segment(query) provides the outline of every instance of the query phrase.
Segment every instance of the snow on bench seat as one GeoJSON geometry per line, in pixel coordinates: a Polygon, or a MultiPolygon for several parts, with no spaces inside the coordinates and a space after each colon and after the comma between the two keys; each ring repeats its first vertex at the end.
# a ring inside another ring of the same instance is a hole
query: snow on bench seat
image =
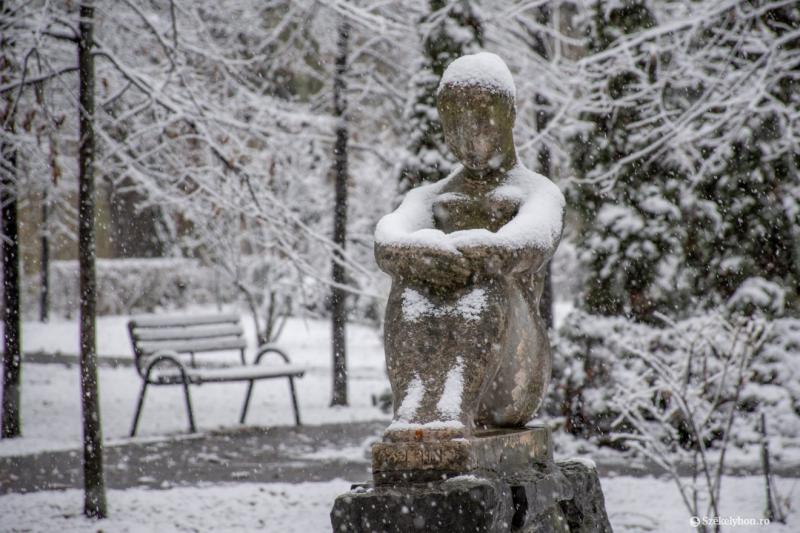
{"type": "MultiPolygon", "coordinates": [[[[278,377],[286,377],[291,376],[302,377],[307,369],[299,365],[282,364],[278,365],[258,365],[212,368],[186,368],[186,374],[191,383],[202,383],[257,380],[278,377]]],[[[176,380],[180,383],[181,375],[178,370],[171,368],[157,371],[155,379],[171,381],[176,380]]]]}
{"type": "Polygon", "coordinates": [[[135,333],[136,338],[141,341],[164,340],[193,339],[227,336],[240,336],[244,333],[242,328],[237,325],[222,325],[218,326],[210,325],[200,325],[202,326],[178,327],[171,327],[144,329],[145,328],[137,329],[135,333]]]}
{"type": "Polygon", "coordinates": [[[159,316],[143,316],[133,317],[130,322],[135,327],[156,328],[161,327],[188,326],[208,324],[227,323],[231,323],[238,324],[240,319],[238,314],[231,314],[201,315],[178,315],[165,317],[159,316]]]}

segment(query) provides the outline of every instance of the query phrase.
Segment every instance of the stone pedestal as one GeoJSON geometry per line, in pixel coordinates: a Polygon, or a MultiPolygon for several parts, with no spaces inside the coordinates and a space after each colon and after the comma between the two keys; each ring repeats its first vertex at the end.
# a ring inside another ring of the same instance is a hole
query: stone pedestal
{"type": "Polygon", "coordinates": [[[508,429],[477,431],[474,436],[469,438],[427,442],[380,442],[372,446],[372,463],[373,477],[376,484],[435,481],[465,473],[478,472],[513,473],[525,468],[534,463],[542,464],[552,462],[552,447],[549,429],[545,427],[534,427],[522,429],[508,429]]]}
{"type": "Polygon", "coordinates": [[[548,428],[536,427],[520,430],[502,430],[480,433],[469,439],[434,442],[382,442],[373,446],[373,482],[353,485],[350,491],[338,497],[330,514],[334,532],[367,533],[404,533],[417,531],[450,533],[467,532],[501,533],[512,532],[539,533],[603,533],[611,531],[597,474],[590,462],[578,461],[553,462],[550,434],[548,428]]]}

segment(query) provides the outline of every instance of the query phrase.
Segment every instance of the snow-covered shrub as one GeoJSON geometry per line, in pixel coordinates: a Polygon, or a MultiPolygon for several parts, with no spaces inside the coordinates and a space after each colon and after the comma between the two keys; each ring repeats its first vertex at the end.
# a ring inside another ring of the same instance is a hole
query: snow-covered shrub
{"type": "MultiPolygon", "coordinates": [[[[96,265],[97,287],[97,311],[100,315],[151,312],[158,308],[178,308],[193,304],[202,304],[232,301],[233,291],[224,285],[212,269],[190,259],[164,258],[100,259],[96,265]]],[[[77,316],[79,305],[78,261],[52,261],[50,268],[50,309],[53,314],[69,318],[77,316]]],[[[38,312],[38,287],[37,278],[25,282],[25,308],[28,315],[38,312]]]]}
{"type": "Polygon", "coordinates": [[[762,435],[758,432],[761,415],[765,415],[774,458],[780,460],[788,447],[800,448],[800,320],[786,318],[775,320],[711,312],[674,323],[662,316],[663,327],[642,324],[620,317],[600,317],[577,311],[572,313],[554,339],[553,383],[550,388],[550,414],[564,420],[564,430],[597,442],[626,448],[652,461],[672,477],[691,516],[718,516],[723,472],[727,463],[758,456],[762,435]]]}
{"type": "MultiPolygon", "coordinates": [[[[691,516],[719,516],[722,477],[732,444],[758,444],[760,435],[753,431],[753,417],[747,415],[760,409],[758,401],[749,409],[742,405],[744,389],[752,380],[752,365],[767,338],[768,323],[762,319],[738,317],[730,320],[718,313],[680,324],[669,323],[665,336],[657,335],[651,338],[621,339],[619,347],[641,365],[640,372],[621,374],[622,382],[616,384],[612,402],[620,414],[614,423],[614,438],[647,458],[664,470],[675,482],[691,516]],[[681,467],[689,466],[690,477],[681,479],[681,467]]],[[[709,531],[705,525],[701,525],[700,531],[709,531]]],[[[713,531],[721,531],[717,524],[713,531]]]]}
{"type": "Polygon", "coordinates": [[[761,312],[773,315],[779,315],[784,312],[785,302],[785,290],[778,284],[757,276],[745,280],[727,301],[727,306],[731,311],[749,314],[756,312],[761,312]]]}
{"type": "MultiPolygon", "coordinates": [[[[572,434],[608,445],[620,445],[612,436],[621,411],[615,396],[620,387],[635,391],[651,387],[652,370],[642,354],[664,362],[674,372],[680,370],[690,383],[709,392],[717,386],[715,373],[725,364],[738,335],[735,325],[739,319],[728,319],[718,313],[710,313],[658,327],[639,323],[622,317],[604,317],[576,311],[568,316],[563,326],[553,338],[553,377],[550,388],[549,414],[564,419],[564,429],[572,434]]],[[[786,318],[764,322],[767,326],[763,341],[748,363],[740,396],[736,402],[739,414],[732,437],[734,446],[747,447],[758,440],[756,429],[760,411],[767,415],[772,433],[785,437],[787,445],[800,444],[800,359],[796,356],[800,349],[800,320],[786,318]]],[[[730,391],[714,389],[719,402],[731,401],[730,391]]],[[[711,431],[708,444],[713,446],[717,439],[711,431]]]]}

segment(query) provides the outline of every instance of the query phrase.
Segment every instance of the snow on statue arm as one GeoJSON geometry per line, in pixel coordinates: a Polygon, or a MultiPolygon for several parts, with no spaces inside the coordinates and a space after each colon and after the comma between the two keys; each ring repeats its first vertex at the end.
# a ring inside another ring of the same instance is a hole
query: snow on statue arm
{"type": "Polygon", "coordinates": [[[464,285],[469,281],[470,275],[469,263],[466,257],[449,242],[445,233],[434,227],[432,201],[449,179],[448,178],[437,183],[421,186],[409,192],[399,207],[393,212],[383,217],[377,225],[375,235],[375,257],[380,268],[394,277],[448,287],[464,285]]]}
{"type": "Polygon", "coordinates": [[[496,232],[485,229],[472,229],[456,231],[448,234],[434,227],[433,201],[450,180],[449,178],[435,184],[422,186],[410,192],[397,210],[381,219],[376,230],[376,259],[381,268],[394,276],[447,286],[465,284],[476,275],[503,275],[526,271],[537,271],[550,257],[558,245],[561,234],[565,201],[561,192],[550,180],[519,165],[510,171],[509,181],[494,191],[496,197],[506,196],[521,203],[517,214],[496,232]]]}
{"type": "Polygon", "coordinates": [[[495,191],[494,196],[508,195],[519,199],[520,207],[516,215],[496,232],[485,229],[460,230],[447,235],[447,241],[468,259],[471,272],[492,275],[505,275],[523,272],[536,272],[551,257],[558,245],[562,231],[565,201],[561,191],[547,178],[518,165],[509,172],[509,182],[495,191]]]}

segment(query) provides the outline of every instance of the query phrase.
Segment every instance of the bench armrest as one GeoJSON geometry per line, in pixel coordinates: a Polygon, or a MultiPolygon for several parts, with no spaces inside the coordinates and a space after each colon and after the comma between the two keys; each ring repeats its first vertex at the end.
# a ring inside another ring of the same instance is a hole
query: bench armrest
{"type": "Polygon", "coordinates": [[[256,357],[253,364],[259,364],[262,358],[267,354],[274,353],[281,357],[286,364],[291,364],[290,360],[287,354],[281,349],[274,345],[268,344],[260,346],[258,349],[256,357]]]}
{"type": "Polygon", "coordinates": [[[160,366],[166,364],[173,366],[179,371],[183,381],[188,382],[186,366],[180,362],[177,352],[171,350],[167,351],[158,351],[148,358],[147,364],[145,370],[144,379],[149,382],[151,373],[156,366],[160,366]]]}

